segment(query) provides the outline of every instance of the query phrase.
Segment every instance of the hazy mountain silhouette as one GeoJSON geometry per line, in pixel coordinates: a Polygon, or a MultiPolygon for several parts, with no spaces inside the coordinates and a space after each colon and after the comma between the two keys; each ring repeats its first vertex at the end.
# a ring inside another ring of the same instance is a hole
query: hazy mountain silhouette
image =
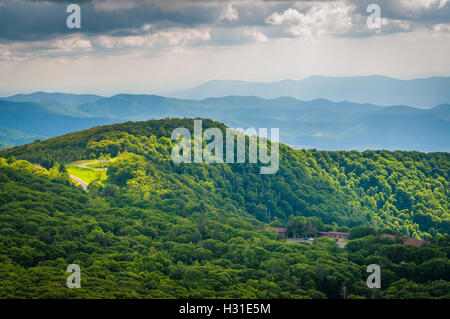
{"type": "MultiPolygon", "coordinates": [[[[450,151],[450,104],[442,104],[430,109],[419,109],[406,106],[382,106],[344,102],[336,103],[323,99],[308,101],[302,101],[289,97],[269,99],[247,96],[231,96],[220,98],[210,98],[202,100],[185,100],[152,95],[119,94],[108,98],[100,98],[94,101],[65,109],[66,115],[55,111],[48,105],[44,107],[38,103],[0,101],[0,128],[14,130],[22,135],[21,142],[32,141],[34,136],[51,137],[94,126],[118,122],[179,117],[200,117],[218,120],[231,127],[279,128],[281,141],[298,148],[313,148],[331,150],[356,150],[377,149],[433,151],[450,151]]],[[[0,136],[0,141],[10,144],[21,144],[6,133],[0,136]]]]}
{"type": "Polygon", "coordinates": [[[302,80],[286,80],[268,83],[221,80],[210,81],[190,89],[165,93],[163,95],[172,97],[190,99],[203,99],[209,97],[222,97],[231,95],[248,96],[255,96],[268,99],[287,96],[302,100],[311,100],[322,98],[337,102],[342,101],[349,101],[359,103],[370,103],[380,105],[407,105],[422,108],[429,108],[439,104],[450,102],[450,77],[435,77],[424,79],[402,80],[381,76],[375,76],[341,77],[312,76],[302,80]]]}

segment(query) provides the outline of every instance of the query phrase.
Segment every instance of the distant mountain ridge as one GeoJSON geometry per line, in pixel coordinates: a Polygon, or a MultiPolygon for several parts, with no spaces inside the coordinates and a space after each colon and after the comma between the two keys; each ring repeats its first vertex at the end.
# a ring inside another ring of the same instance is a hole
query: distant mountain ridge
{"type": "Polygon", "coordinates": [[[80,104],[85,103],[91,102],[102,98],[102,96],[89,94],[79,94],[61,93],[57,92],[55,93],[39,92],[35,92],[30,94],[17,94],[12,96],[0,98],[0,100],[15,102],[32,102],[36,103],[48,101],[51,101],[75,106],[80,104]]]}
{"type": "Polygon", "coordinates": [[[250,127],[280,127],[280,135],[283,142],[298,148],[314,148],[330,150],[353,150],[378,149],[401,150],[441,151],[450,151],[450,122],[450,104],[442,105],[429,109],[419,109],[401,105],[387,107],[370,104],[362,104],[346,102],[335,103],[322,99],[310,101],[302,101],[289,97],[283,97],[269,100],[250,96],[229,96],[221,98],[209,98],[202,100],[183,100],[152,95],[128,95],[122,94],[81,105],[80,110],[96,117],[104,117],[108,115],[118,120],[135,120],[158,119],[169,117],[204,117],[222,121],[228,126],[245,128],[250,127]]]}
{"type": "Polygon", "coordinates": [[[12,146],[8,144],[3,142],[0,142],[0,151],[4,149],[6,149],[12,146]]]}
{"type": "Polygon", "coordinates": [[[112,123],[112,120],[104,118],[86,117],[79,117],[60,114],[47,109],[38,104],[29,102],[12,102],[0,100],[0,141],[4,142],[8,144],[18,145],[31,142],[36,139],[43,139],[60,135],[82,129],[86,129],[94,126],[112,123]]]}
{"type": "MultiPolygon", "coordinates": [[[[24,137],[30,134],[47,137],[51,137],[95,126],[128,121],[138,121],[171,117],[200,117],[218,120],[231,127],[279,128],[281,141],[296,148],[332,150],[361,150],[372,149],[434,151],[450,151],[450,104],[441,104],[429,109],[419,109],[403,105],[385,106],[344,102],[337,103],[322,99],[303,101],[288,97],[267,99],[251,96],[231,96],[199,100],[179,99],[153,95],[119,94],[111,97],[102,97],[76,106],[65,104],[60,108],[60,104],[0,101],[0,131],[13,132],[20,132],[24,137]]],[[[11,136],[0,135],[0,141],[10,144],[18,145],[11,136]]],[[[26,143],[35,140],[30,136],[26,143]]]]}
{"type": "Polygon", "coordinates": [[[165,96],[186,99],[202,99],[210,97],[221,97],[233,95],[244,96],[254,96],[269,99],[286,96],[308,101],[321,98],[336,102],[345,101],[360,103],[369,103],[386,106],[393,105],[407,105],[420,108],[430,108],[436,105],[450,103],[450,77],[434,77],[423,79],[401,80],[383,76],[373,75],[371,76],[341,77],[311,76],[302,80],[285,80],[274,82],[251,82],[227,80],[212,80],[190,89],[164,93],[165,96]]]}

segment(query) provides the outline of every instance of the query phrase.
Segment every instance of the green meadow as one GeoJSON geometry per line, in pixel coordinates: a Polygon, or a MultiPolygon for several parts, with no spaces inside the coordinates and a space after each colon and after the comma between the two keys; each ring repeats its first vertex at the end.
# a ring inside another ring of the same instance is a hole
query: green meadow
{"type": "Polygon", "coordinates": [[[79,167],[77,166],[68,166],[66,171],[70,174],[75,176],[79,178],[88,184],[89,184],[94,181],[98,181],[98,182],[102,183],[102,181],[106,180],[106,171],[101,170],[97,170],[79,167]]]}

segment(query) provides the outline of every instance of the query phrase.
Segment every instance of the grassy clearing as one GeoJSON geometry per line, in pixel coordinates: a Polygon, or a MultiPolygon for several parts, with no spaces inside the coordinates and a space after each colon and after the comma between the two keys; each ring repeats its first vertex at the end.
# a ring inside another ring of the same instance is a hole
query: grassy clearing
{"type": "Polygon", "coordinates": [[[81,161],[76,161],[66,164],[66,166],[70,166],[85,165],[87,166],[88,165],[94,164],[98,162],[98,160],[79,160],[81,161]]]}
{"type": "Polygon", "coordinates": [[[117,160],[117,157],[103,162],[101,162],[97,159],[91,160],[82,160],[76,161],[66,164],[66,166],[85,166],[93,168],[106,168],[110,166],[111,164],[117,160]]]}
{"type": "Polygon", "coordinates": [[[86,164],[84,164],[88,167],[95,168],[106,168],[110,166],[111,164],[111,162],[104,162],[100,163],[86,164]]]}
{"type": "Polygon", "coordinates": [[[77,177],[82,180],[88,184],[94,181],[97,181],[101,183],[107,178],[106,173],[106,171],[89,169],[76,166],[68,166],[67,169],[68,173],[77,177]]]}

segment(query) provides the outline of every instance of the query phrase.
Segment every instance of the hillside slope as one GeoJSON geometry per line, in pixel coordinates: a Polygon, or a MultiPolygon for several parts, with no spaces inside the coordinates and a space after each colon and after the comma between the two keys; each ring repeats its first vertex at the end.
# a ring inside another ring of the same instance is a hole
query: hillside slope
{"type": "MultiPolygon", "coordinates": [[[[259,176],[258,164],[174,164],[170,158],[170,132],[177,127],[193,128],[192,119],[165,120],[119,124],[95,128],[0,152],[0,298],[338,298],[345,296],[369,298],[448,298],[450,275],[448,228],[448,189],[449,153],[426,154],[415,152],[337,152],[295,151],[281,144],[281,170],[275,175],[259,176]],[[91,182],[87,193],[71,181],[58,164],[108,154],[116,159],[110,163],[104,183],[91,182]],[[351,239],[344,250],[329,238],[316,239],[313,244],[287,242],[265,229],[270,221],[270,226],[285,226],[296,233],[309,232],[312,237],[320,230],[350,231],[351,239]],[[430,243],[422,247],[403,245],[378,235],[400,229],[405,235],[428,237],[430,243]],[[382,288],[374,292],[365,286],[367,264],[382,264],[382,288]],[[74,262],[82,268],[81,289],[66,289],[66,267],[74,262]],[[48,170],[18,159],[25,159],[48,166],[48,170]],[[363,225],[377,226],[377,230],[363,225]]],[[[205,119],[202,126],[225,128],[222,124],[205,119]]]]}
{"type": "MultiPolygon", "coordinates": [[[[280,144],[280,169],[276,175],[259,175],[259,164],[174,164],[169,154],[173,145],[170,139],[172,130],[178,127],[185,127],[193,131],[193,120],[172,119],[118,124],[99,127],[2,151],[0,156],[17,158],[46,165],[50,160],[64,163],[107,155],[115,157],[125,152],[129,155],[111,165],[108,171],[109,181],[125,189],[136,189],[136,200],[146,201],[148,183],[153,183],[144,176],[155,171],[177,180],[186,177],[192,178],[202,186],[207,187],[234,207],[241,208],[265,223],[275,220],[285,223],[293,215],[317,217],[324,223],[342,226],[353,226],[369,223],[380,227],[386,226],[412,237],[425,237],[449,233],[448,188],[450,155],[446,153],[390,152],[385,151],[349,152],[304,151],[296,150],[280,144]]],[[[221,123],[205,120],[202,128],[215,127],[226,129],[221,123]]]]}

